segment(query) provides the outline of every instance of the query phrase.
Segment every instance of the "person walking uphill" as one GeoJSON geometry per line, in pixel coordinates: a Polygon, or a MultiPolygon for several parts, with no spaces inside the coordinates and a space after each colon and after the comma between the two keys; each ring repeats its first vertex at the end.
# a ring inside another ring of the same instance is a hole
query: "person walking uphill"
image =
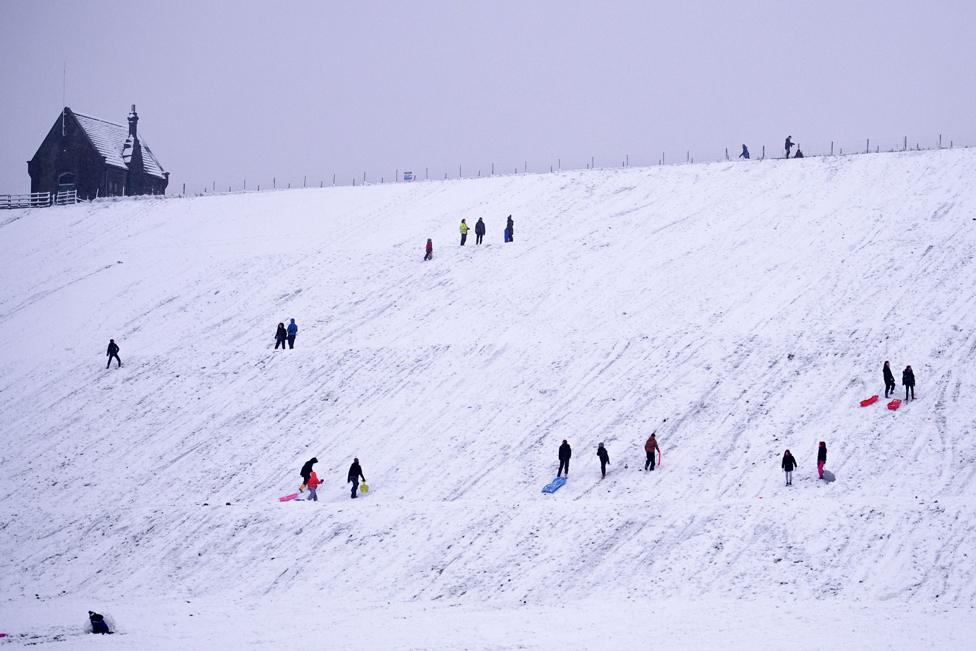
{"type": "Polygon", "coordinates": [[[293,349],[298,330],[298,326],[295,322],[295,319],[292,318],[287,328],[287,338],[289,349],[293,349]]]}
{"type": "Polygon", "coordinates": [[[467,224],[465,219],[462,219],[460,225],[460,233],[461,237],[460,242],[460,246],[464,246],[466,242],[466,239],[469,228],[467,224]]]}
{"type": "Polygon", "coordinates": [[[819,479],[823,479],[824,475],[824,468],[827,458],[827,448],[825,442],[821,441],[819,444],[817,458],[817,470],[819,479]]]}
{"type": "Polygon", "coordinates": [[[890,367],[889,361],[885,361],[883,365],[883,376],[885,387],[885,399],[889,398],[889,393],[893,396],[896,386],[894,377],[890,367]]]}
{"type": "Polygon", "coordinates": [[[117,368],[121,368],[121,361],[118,355],[119,349],[118,345],[114,341],[114,339],[110,339],[107,349],[107,355],[108,359],[106,367],[107,370],[110,366],[112,359],[115,359],[117,362],[117,368]]]}
{"type": "Polygon", "coordinates": [[[475,227],[476,237],[476,244],[478,245],[482,244],[482,241],[485,234],[486,228],[482,218],[479,218],[477,222],[475,227]]]}
{"type": "Polygon", "coordinates": [[[795,459],[788,448],[784,454],[781,466],[785,473],[786,486],[792,486],[792,474],[797,465],[795,459]]]}
{"type": "Polygon", "coordinates": [[[557,473],[557,477],[561,476],[564,471],[568,478],[569,463],[572,453],[571,448],[566,439],[564,439],[558,450],[559,466],[557,473]]]}
{"type": "Polygon", "coordinates": [[[310,501],[318,501],[316,491],[321,482],[314,471],[312,471],[307,482],[307,486],[309,494],[307,500],[310,501]]]}
{"type": "Polygon", "coordinates": [[[280,322],[277,327],[275,338],[276,343],[275,346],[276,351],[280,346],[283,351],[286,346],[285,342],[287,338],[287,332],[284,324],[280,322]]]}
{"type": "Polygon", "coordinates": [[[903,371],[902,382],[905,388],[905,400],[909,401],[909,390],[911,393],[911,400],[915,400],[915,379],[913,371],[909,364],[903,371]]]}
{"type": "Polygon", "coordinates": [[[600,461],[601,467],[601,472],[602,478],[606,478],[606,467],[609,462],[609,457],[608,452],[605,447],[603,442],[598,444],[597,455],[600,461]]]}
{"type": "Polygon", "coordinates": [[[351,494],[351,498],[357,498],[357,493],[360,477],[364,483],[367,480],[363,474],[358,458],[355,458],[349,469],[347,476],[347,482],[352,483],[351,494]]]}
{"type": "Polygon", "coordinates": [[[424,261],[432,260],[432,256],[433,250],[432,240],[428,237],[426,244],[425,254],[424,261]]]}
{"type": "Polygon", "coordinates": [[[652,433],[646,442],[644,448],[646,453],[645,470],[653,471],[655,468],[655,452],[660,455],[660,449],[656,437],[656,433],[652,433]]]}
{"type": "Polygon", "coordinates": [[[514,225],[513,220],[510,214],[507,219],[506,225],[504,233],[504,240],[506,243],[513,242],[514,229],[514,225]]]}
{"type": "Polygon", "coordinates": [[[304,464],[301,469],[300,474],[303,480],[299,490],[299,492],[303,492],[305,488],[309,483],[313,465],[318,462],[317,458],[313,457],[304,464]]]}
{"type": "Polygon", "coordinates": [[[744,144],[742,144],[742,151],[739,156],[739,158],[743,158],[747,160],[751,159],[750,158],[750,153],[747,146],[744,144]]]}

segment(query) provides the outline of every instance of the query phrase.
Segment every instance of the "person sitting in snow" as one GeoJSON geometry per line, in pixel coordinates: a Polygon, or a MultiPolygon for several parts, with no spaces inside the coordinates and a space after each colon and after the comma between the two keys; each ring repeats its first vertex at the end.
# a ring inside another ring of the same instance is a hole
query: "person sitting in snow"
{"type": "Polygon", "coordinates": [[[109,628],[102,615],[92,611],[88,611],[88,612],[93,634],[110,634],[113,632],[109,628]]]}

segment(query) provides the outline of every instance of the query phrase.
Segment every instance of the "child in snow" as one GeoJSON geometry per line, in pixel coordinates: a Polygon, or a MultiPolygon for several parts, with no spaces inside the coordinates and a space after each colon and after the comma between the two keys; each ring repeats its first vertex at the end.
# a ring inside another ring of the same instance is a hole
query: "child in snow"
{"type": "Polygon", "coordinates": [[[460,246],[464,246],[466,242],[466,239],[469,228],[467,224],[465,219],[462,219],[460,226],[460,236],[461,234],[460,242],[460,246]]]}
{"type": "Polygon", "coordinates": [[[914,390],[915,386],[915,379],[913,371],[909,364],[904,370],[902,383],[905,387],[905,400],[909,401],[909,390],[911,393],[911,399],[915,400],[915,394],[914,390]]]}
{"type": "Polygon", "coordinates": [[[426,244],[426,251],[424,261],[432,260],[432,255],[433,249],[432,240],[428,237],[426,244]]]}
{"type": "Polygon", "coordinates": [[[646,454],[645,470],[653,471],[655,468],[655,451],[660,455],[660,448],[656,439],[656,433],[652,433],[646,442],[644,447],[646,454]]]}
{"type": "Polygon", "coordinates": [[[606,474],[606,467],[609,462],[609,456],[603,442],[598,444],[597,455],[600,461],[602,478],[605,478],[606,474]]]}
{"type": "Polygon", "coordinates": [[[883,376],[885,387],[885,398],[889,398],[889,393],[893,396],[896,385],[893,374],[890,368],[889,361],[885,361],[883,365],[883,376]]]}
{"type": "Polygon", "coordinates": [[[827,459],[827,448],[824,441],[820,441],[819,444],[817,459],[817,469],[819,478],[823,480],[824,474],[824,466],[827,459]]]}
{"type": "Polygon", "coordinates": [[[277,327],[275,338],[276,343],[275,346],[276,351],[280,346],[283,351],[285,348],[285,343],[287,336],[287,332],[284,324],[280,322],[277,327]]]}
{"type": "Polygon", "coordinates": [[[784,454],[781,466],[785,473],[786,482],[786,486],[792,486],[792,474],[797,464],[789,449],[787,449],[784,454]]]}
{"type": "Polygon", "coordinates": [[[316,490],[318,486],[322,483],[319,479],[314,471],[312,471],[307,482],[308,493],[307,501],[317,501],[317,497],[316,490]]]}

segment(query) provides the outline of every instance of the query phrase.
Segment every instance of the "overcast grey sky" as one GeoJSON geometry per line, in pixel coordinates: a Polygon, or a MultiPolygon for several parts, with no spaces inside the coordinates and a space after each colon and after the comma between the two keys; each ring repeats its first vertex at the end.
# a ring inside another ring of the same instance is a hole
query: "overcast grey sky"
{"type": "Polygon", "coordinates": [[[564,167],[582,167],[594,155],[598,165],[656,163],[664,151],[669,160],[683,159],[688,148],[699,161],[737,153],[740,142],[780,155],[784,137],[791,133],[808,154],[823,151],[832,139],[847,149],[863,148],[867,136],[885,148],[900,144],[902,136],[933,146],[940,132],[957,143],[976,144],[976,3],[959,0],[860,2],[856,0],[781,1],[516,1],[188,2],[0,0],[0,193],[29,190],[26,163],[60,113],[63,63],[68,61],[67,105],[79,112],[123,123],[130,104],[138,104],[141,132],[171,176],[170,193],[216,183],[220,187],[293,182],[362,178],[390,180],[396,168],[456,177],[459,162],[466,176],[491,167],[508,171],[528,160],[530,171],[546,169],[560,158],[564,167]]]}

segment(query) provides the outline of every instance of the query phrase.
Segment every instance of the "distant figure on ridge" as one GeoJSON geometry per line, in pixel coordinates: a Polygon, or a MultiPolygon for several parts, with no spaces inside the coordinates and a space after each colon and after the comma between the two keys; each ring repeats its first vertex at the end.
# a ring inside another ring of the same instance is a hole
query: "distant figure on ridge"
{"type": "Polygon", "coordinates": [[[655,451],[660,455],[660,449],[656,437],[656,433],[652,433],[646,442],[644,448],[646,453],[645,470],[653,471],[655,468],[655,460],[656,458],[655,451]]]}
{"type": "Polygon", "coordinates": [[[784,454],[781,466],[785,473],[786,486],[792,486],[792,474],[797,465],[795,459],[788,448],[784,454]]]}
{"type": "Polygon", "coordinates": [[[823,479],[824,473],[824,468],[827,458],[827,449],[825,441],[820,441],[818,449],[817,460],[817,470],[819,479],[823,479]]]}
{"type": "Polygon", "coordinates": [[[889,398],[889,392],[893,397],[896,387],[895,379],[890,368],[889,361],[885,361],[883,365],[883,376],[885,387],[885,398],[889,398]]]}
{"type": "Polygon", "coordinates": [[[275,337],[276,344],[275,345],[275,350],[277,350],[280,346],[283,351],[286,346],[287,332],[285,327],[283,323],[279,322],[276,332],[275,337]]]}
{"type": "Polygon", "coordinates": [[[561,476],[565,470],[566,477],[568,477],[569,463],[572,453],[571,448],[566,439],[564,439],[558,450],[559,465],[559,469],[557,472],[557,477],[561,476]]]}
{"type": "Polygon", "coordinates": [[[113,358],[117,361],[117,368],[121,368],[121,361],[118,355],[119,349],[118,345],[114,341],[114,339],[110,339],[107,349],[107,356],[108,358],[106,368],[107,370],[109,367],[113,358]]]}
{"type": "Polygon", "coordinates": [[[750,154],[748,148],[745,144],[742,144],[742,150],[738,158],[742,158],[748,160],[750,159],[750,154]]]}
{"type": "Polygon", "coordinates": [[[508,215],[505,231],[505,237],[504,241],[507,243],[509,242],[513,242],[514,228],[513,220],[511,215],[508,215]]]}
{"type": "Polygon", "coordinates": [[[785,158],[790,158],[791,149],[794,145],[791,140],[792,136],[787,136],[786,140],[784,145],[786,154],[785,158]]]}
{"type": "Polygon", "coordinates": [[[905,400],[909,401],[909,390],[911,393],[911,400],[915,400],[915,379],[913,371],[910,365],[907,365],[903,372],[902,379],[902,383],[905,387],[905,400]]]}
{"type": "Polygon", "coordinates": [[[606,467],[609,462],[609,457],[608,452],[605,447],[603,442],[598,444],[597,455],[600,461],[601,467],[601,478],[605,478],[606,474],[606,467]]]}
{"type": "Polygon", "coordinates": [[[309,482],[312,471],[312,466],[319,461],[314,456],[303,465],[300,471],[300,475],[303,481],[298,492],[303,492],[309,482]]]}
{"type": "Polygon", "coordinates": [[[432,260],[433,247],[432,240],[428,237],[426,244],[425,254],[424,261],[432,260]]]}
{"type": "Polygon", "coordinates": [[[467,224],[465,219],[462,219],[460,225],[460,233],[461,237],[460,242],[460,246],[464,246],[466,242],[466,239],[469,228],[467,224]]]}
{"type": "Polygon", "coordinates": [[[349,469],[347,476],[347,482],[352,483],[351,498],[357,498],[357,493],[360,477],[365,483],[366,479],[363,473],[358,458],[355,458],[349,469]]]}
{"type": "Polygon", "coordinates": [[[479,218],[477,222],[475,227],[476,237],[476,244],[478,245],[482,244],[482,241],[485,234],[486,228],[482,218],[479,218]]]}
{"type": "Polygon", "coordinates": [[[293,349],[298,330],[298,327],[295,322],[295,318],[292,318],[287,328],[287,340],[289,345],[289,349],[293,349]]]}
{"type": "Polygon", "coordinates": [[[797,144],[797,148],[796,152],[793,159],[804,158],[804,155],[801,149],[799,144],[797,144]]]}

